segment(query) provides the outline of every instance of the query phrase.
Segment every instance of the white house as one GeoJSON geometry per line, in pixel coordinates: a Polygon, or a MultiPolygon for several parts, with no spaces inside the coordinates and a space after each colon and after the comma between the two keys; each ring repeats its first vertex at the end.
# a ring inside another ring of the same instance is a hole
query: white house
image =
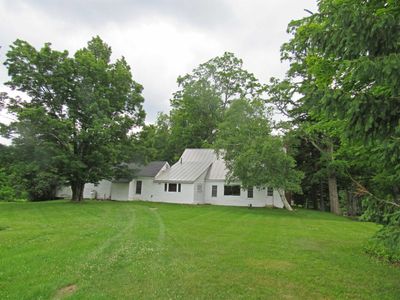
{"type": "MultiPolygon", "coordinates": [[[[270,188],[261,189],[253,188],[247,190],[242,188],[239,183],[226,184],[227,172],[224,160],[211,149],[186,149],[178,161],[172,167],[166,162],[157,161],[140,168],[135,179],[131,181],[123,180],[109,181],[103,180],[98,185],[86,184],[84,191],[84,198],[91,198],[95,196],[102,199],[123,200],[135,200],[191,204],[206,204],[236,206],[247,206],[251,205],[255,207],[273,206],[283,208],[283,203],[278,192],[270,188]]],[[[59,192],[59,196],[70,196],[70,190],[63,189],[59,192]]]]}

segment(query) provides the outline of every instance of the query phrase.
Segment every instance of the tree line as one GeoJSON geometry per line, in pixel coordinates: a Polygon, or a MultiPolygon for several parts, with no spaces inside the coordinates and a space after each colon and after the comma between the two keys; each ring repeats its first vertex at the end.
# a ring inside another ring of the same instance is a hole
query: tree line
{"type": "Polygon", "coordinates": [[[55,51],[49,43],[37,50],[25,41],[17,40],[10,46],[5,63],[10,79],[6,85],[23,93],[24,97],[11,97],[1,93],[0,106],[12,113],[16,121],[1,127],[2,136],[13,137],[13,145],[0,147],[0,199],[27,197],[31,200],[52,198],[57,187],[64,184],[72,185],[74,201],[81,201],[84,183],[108,179],[127,173],[122,162],[162,160],[175,162],[185,148],[213,148],[224,156],[229,172],[229,180],[240,179],[245,187],[273,186],[279,190],[283,198],[289,197],[295,205],[334,213],[339,215],[358,216],[384,225],[368,246],[369,251],[392,260],[400,260],[400,81],[400,6],[398,1],[319,0],[317,11],[288,25],[289,41],[281,46],[281,59],[290,63],[285,78],[271,78],[268,83],[262,83],[251,73],[244,69],[242,60],[229,52],[201,64],[190,72],[177,78],[178,89],[172,96],[170,113],[159,113],[156,124],[144,124],[142,86],[133,80],[131,70],[123,57],[111,63],[111,48],[97,36],[71,57],[67,51],[55,51]],[[272,116],[277,112],[284,117],[277,121],[272,116]]]}

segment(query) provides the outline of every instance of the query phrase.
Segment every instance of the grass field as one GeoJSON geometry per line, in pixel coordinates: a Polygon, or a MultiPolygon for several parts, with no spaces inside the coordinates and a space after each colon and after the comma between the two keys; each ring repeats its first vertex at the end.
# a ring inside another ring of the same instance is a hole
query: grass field
{"type": "Polygon", "coordinates": [[[353,221],[326,213],[302,210],[292,213],[276,209],[255,209],[209,206],[191,206],[149,203],[88,202],[81,204],[57,201],[37,203],[0,203],[0,299],[228,299],[260,299],[279,298],[300,299],[400,299],[400,268],[372,259],[363,252],[363,244],[379,228],[373,224],[353,221]]]}

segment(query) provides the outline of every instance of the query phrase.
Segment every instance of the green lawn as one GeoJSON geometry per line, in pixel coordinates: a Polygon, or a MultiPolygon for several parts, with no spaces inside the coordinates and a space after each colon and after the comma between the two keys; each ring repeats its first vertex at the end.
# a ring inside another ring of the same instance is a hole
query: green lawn
{"type": "Polygon", "coordinates": [[[251,299],[281,298],[304,299],[400,299],[400,268],[389,265],[371,258],[363,253],[363,244],[379,228],[373,224],[353,221],[326,213],[302,210],[293,213],[276,209],[255,209],[209,206],[193,206],[147,203],[88,202],[81,204],[59,201],[36,203],[0,203],[0,299],[52,299],[56,298],[89,299],[251,299]]]}

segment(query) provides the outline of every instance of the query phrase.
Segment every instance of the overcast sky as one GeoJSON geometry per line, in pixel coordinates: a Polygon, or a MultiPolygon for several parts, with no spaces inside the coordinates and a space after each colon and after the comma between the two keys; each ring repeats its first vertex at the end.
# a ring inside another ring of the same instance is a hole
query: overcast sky
{"type": "MultiPolygon", "coordinates": [[[[3,64],[8,46],[17,38],[26,40],[37,48],[50,41],[56,50],[66,49],[71,53],[84,46],[92,36],[98,35],[112,47],[114,58],[124,55],[132,68],[134,79],[144,86],[145,108],[147,114],[146,123],[153,123],[159,111],[168,112],[171,95],[177,89],[176,78],[187,73],[200,64],[229,50],[244,60],[244,67],[255,75],[262,82],[267,82],[271,76],[282,77],[288,66],[281,63],[279,51],[281,44],[289,39],[286,29],[289,22],[307,15],[304,9],[316,10],[316,0],[144,0],[67,0],[63,1],[51,0],[0,0],[0,18],[1,22],[0,39],[0,60],[3,64]]],[[[7,91],[2,84],[8,79],[5,67],[0,65],[0,91],[7,91]]],[[[0,121],[5,121],[4,112],[0,112],[0,121]]]]}

